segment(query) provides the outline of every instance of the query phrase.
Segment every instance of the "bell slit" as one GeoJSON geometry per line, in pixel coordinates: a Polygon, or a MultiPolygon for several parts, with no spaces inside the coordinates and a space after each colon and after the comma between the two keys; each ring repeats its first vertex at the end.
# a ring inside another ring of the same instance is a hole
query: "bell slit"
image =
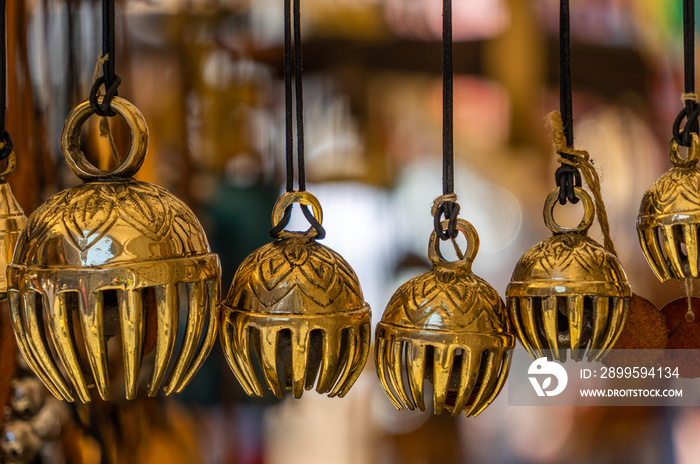
{"type": "Polygon", "coordinates": [[[359,328],[359,334],[357,335],[359,342],[356,347],[351,370],[351,374],[342,385],[338,395],[340,398],[344,397],[355,383],[361,374],[363,370],[369,355],[370,345],[371,329],[369,323],[364,323],[359,328]]]}
{"type": "Polygon", "coordinates": [[[659,237],[660,233],[658,226],[654,226],[645,231],[645,243],[649,245],[649,249],[652,259],[652,268],[661,281],[666,281],[672,278],[671,270],[668,266],[666,259],[663,254],[659,237]]]}
{"type": "MultiPolygon", "coordinates": [[[[525,345],[525,347],[531,354],[541,358],[542,354],[543,345],[539,337],[538,325],[535,320],[535,297],[521,297],[520,301],[525,303],[523,308],[521,304],[521,313],[523,317],[527,338],[531,343],[531,345],[525,345]]],[[[541,312],[542,303],[540,298],[537,298],[537,302],[541,312]]]]}
{"type": "Polygon", "coordinates": [[[433,402],[435,414],[441,414],[444,410],[454,359],[454,349],[448,345],[435,346],[434,354],[433,373],[433,402]]]}
{"type": "MultiPolygon", "coordinates": [[[[334,397],[338,395],[347,379],[351,376],[353,362],[356,355],[357,342],[356,339],[355,329],[351,327],[343,329],[347,336],[345,348],[345,354],[339,363],[342,367],[342,373],[339,373],[339,378],[329,394],[330,397],[334,397]]],[[[390,351],[390,347],[388,347],[386,351],[390,351]]]]}
{"type": "Polygon", "coordinates": [[[396,409],[399,410],[405,409],[398,398],[395,395],[389,384],[389,374],[387,364],[387,347],[388,343],[386,339],[382,337],[377,337],[377,345],[375,351],[376,355],[375,358],[376,370],[381,384],[387,396],[396,409]]]}
{"type": "Polygon", "coordinates": [[[560,355],[559,350],[558,335],[559,331],[558,322],[558,305],[556,296],[551,296],[546,298],[542,298],[542,316],[545,336],[549,347],[554,355],[555,359],[559,359],[560,355]]]}

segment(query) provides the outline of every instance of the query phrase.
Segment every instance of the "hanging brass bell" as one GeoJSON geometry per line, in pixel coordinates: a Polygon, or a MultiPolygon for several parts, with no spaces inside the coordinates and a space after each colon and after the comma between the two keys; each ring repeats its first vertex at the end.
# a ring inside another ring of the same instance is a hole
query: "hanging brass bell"
{"type": "Polygon", "coordinates": [[[153,364],[147,391],[150,396],[156,395],[168,373],[164,389],[167,394],[181,391],[204,361],[216,339],[220,267],[217,255],[211,252],[204,232],[197,218],[185,204],[163,188],[131,178],[142,164],[148,146],[148,131],[143,116],[137,108],[122,98],[114,97],[110,105],[127,123],[131,130],[131,145],[125,160],[110,171],[100,170],[87,161],[80,148],[81,127],[92,114],[89,101],[83,102],[69,114],[62,135],[63,153],[70,169],[86,183],[55,194],[32,213],[20,236],[12,263],[8,271],[8,290],[13,327],[19,349],[29,366],[57,398],[74,401],[74,390],[81,402],[90,402],[90,388],[94,386],[105,401],[110,397],[110,368],[115,359],[108,359],[108,338],[112,349],[121,345],[126,399],[136,398],[142,362],[153,364]],[[181,318],[185,328],[180,343],[176,344],[181,318]]]}
{"type": "Polygon", "coordinates": [[[671,161],[674,166],[655,181],[643,196],[638,214],[637,229],[640,244],[646,258],[655,274],[662,282],[671,279],[698,278],[700,274],[698,266],[698,229],[700,225],[700,171],[696,165],[700,156],[700,144],[697,134],[692,133],[692,141],[686,159],[680,157],[678,143],[672,138],[669,149],[671,161]]]}
{"type": "Polygon", "coordinates": [[[7,267],[11,261],[19,235],[27,220],[26,216],[15,198],[9,185],[6,180],[10,173],[14,170],[16,163],[16,156],[13,150],[7,160],[5,169],[0,174],[0,300],[6,299],[7,295],[7,286],[6,271],[7,267]]]}
{"type": "MultiPolygon", "coordinates": [[[[221,341],[228,364],[249,396],[264,396],[264,384],[280,399],[289,388],[296,399],[316,384],[316,392],[343,397],[357,380],[366,362],[370,343],[370,307],[365,301],[356,275],[348,263],[337,253],[316,241],[317,231],[311,228],[305,232],[282,231],[278,239],[256,250],[244,260],[236,272],[227,297],[221,306],[221,341]]],[[[278,226],[288,208],[294,203],[310,206],[318,223],[322,223],[322,211],[318,200],[305,190],[284,193],[275,204],[272,215],[273,226],[278,226]]]]}
{"type": "MultiPolygon", "coordinates": [[[[469,416],[480,414],[496,397],[507,380],[515,338],[511,331],[504,303],[496,291],[486,282],[472,273],[471,267],[479,246],[478,234],[469,222],[458,218],[457,229],[467,237],[467,248],[463,258],[453,262],[446,261],[440,252],[438,235],[433,231],[429,241],[429,257],[433,265],[432,269],[406,282],[394,293],[376,330],[375,361],[378,376],[384,391],[397,409],[424,410],[425,380],[432,383],[434,414],[440,414],[446,409],[456,416],[463,411],[469,416]]],[[[443,227],[447,227],[449,221],[443,221],[443,227]]]]}
{"type": "Polygon", "coordinates": [[[533,358],[552,355],[557,360],[566,361],[566,349],[571,349],[571,359],[581,360],[587,351],[589,360],[601,360],[613,346],[620,334],[629,308],[631,292],[626,276],[618,258],[586,235],[594,219],[594,206],[590,197],[583,189],[575,187],[575,195],[584,203],[584,217],[576,228],[563,228],[553,219],[553,211],[558,199],[558,188],[551,192],[545,201],[544,214],[545,223],[554,235],[530,248],[518,262],[506,291],[510,317],[520,341],[533,358]]]}

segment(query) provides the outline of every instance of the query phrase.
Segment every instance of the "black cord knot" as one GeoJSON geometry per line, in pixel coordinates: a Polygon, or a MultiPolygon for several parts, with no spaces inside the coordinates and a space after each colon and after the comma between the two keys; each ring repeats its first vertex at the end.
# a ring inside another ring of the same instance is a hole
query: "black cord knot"
{"type": "Polygon", "coordinates": [[[451,201],[444,201],[437,206],[434,215],[434,228],[435,232],[441,240],[455,239],[458,236],[457,223],[458,216],[461,208],[457,202],[451,201]],[[446,231],[442,226],[443,217],[449,221],[446,231]]]}
{"type": "Polygon", "coordinates": [[[96,79],[90,91],[89,98],[91,109],[97,115],[101,117],[111,117],[117,114],[111,107],[112,98],[118,95],[118,88],[121,83],[121,77],[115,74],[112,84],[106,88],[104,96],[101,105],[98,101],[98,90],[106,81],[104,74],[97,79],[96,79]]]}
{"type": "Polygon", "coordinates": [[[678,144],[686,147],[690,147],[692,142],[692,133],[698,134],[700,130],[698,119],[700,116],[700,106],[697,102],[691,101],[686,101],[686,105],[679,113],[673,123],[672,132],[673,138],[678,144]],[[686,122],[682,130],[679,128],[684,118],[686,122]]]}
{"type": "Polygon", "coordinates": [[[0,142],[0,161],[8,159],[12,152],[14,147],[12,138],[8,132],[4,130],[1,137],[0,142]]]}
{"type": "Polygon", "coordinates": [[[568,201],[573,204],[577,204],[579,200],[576,196],[574,189],[576,187],[581,187],[582,184],[581,175],[577,168],[568,164],[563,164],[555,171],[555,181],[558,188],[559,186],[559,204],[564,205],[568,201]]]}
{"type": "MultiPolygon", "coordinates": [[[[319,240],[325,238],[326,232],[322,225],[316,219],[305,203],[300,205],[303,214],[312,227],[316,231],[316,235],[314,238],[319,240]]],[[[274,226],[269,232],[270,237],[276,239],[280,238],[280,234],[288,224],[291,218],[292,205],[289,205],[285,210],[282,218],[279,223],[274,226]]]]}

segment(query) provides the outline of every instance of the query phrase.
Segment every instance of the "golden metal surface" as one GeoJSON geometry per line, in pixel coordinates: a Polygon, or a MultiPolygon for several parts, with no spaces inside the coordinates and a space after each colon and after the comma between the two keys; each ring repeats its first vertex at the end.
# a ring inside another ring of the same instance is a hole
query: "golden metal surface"
{"type": "MultiPolygon", "coordinates": [[[[100,171],[72,158],[81,154],[64,145],[64,154],[83,179],[103,178],[56,193],[32,213],[19,238],[13,259],[8,271],[8,291],[13,327],[19,348],[27,363],[52,393],[61,400],[90,402],[90,388],[96,388],[103,399],[110,398],[110,369],[114,360],[108,358],[107,343],[109,338],[119,335],[123,362],[123,379],[126,399],[136,398],[142,364],[153,364],[147,391],[150,396],[156,395],[169,371],[164,389],[167,394],[181,391],[200,367],[215,342],[218,323],[218,312],[220,267],[217,254],[211,253],[202,226],[187,205],[163,188],[122,176],[136,171],[143,157],[134,155],[112,171],[100,171]],[[184,336],[177,350],[175,345],[180,317],[186,324],[184,336]],[[154,354],[147,352],[146,340],[154,340],[154,354]],[[181,296],[188,300],[181,306],[181,296]]],[[[145,122],[133,122],[129,118],[136,117],[132,106],[115,97],[111,106],[124,115],[131,128],[145,130],[145,122]]],[[[84,120],[85,102],[70,117],[84,120]]],[[[65,126],[80,131],[73,118],[69,119],[65,126]]],[[[77,135],[64,132],[64,139],[77,140],[77,135]]],[[[147,140],[147,135],[137,134],[136,139],[147,140]]]]}
{"type": "Polygon", "coordinates": [[[586,235],[593,219],[593,205],[587,193],[579,188],[575,188],[576,196],[584,202],[584,218],[576,228],[566,229],[558,226],[551,215],[558,198],[558,188],[549,194],[544,208],[545,222],[555,235],[534,246],[524,254],[516,266],[506,292],[510,318],[522,344],[534,358],[548,355],[542,350],[550,350],[553,358],[566,361],[566,350],[571,348],[571,359],[581,360],[588,349],[588,359],[602,359],[620,335],[627,313],[631,296],[631,289],[619,260],[600,245],[586,235]]]}
{"type": "Polygon", "coordinates": [[[678,144],[672,139],[670,145],[670,156],[674,167],[658,178],[645,193],[641,202],[637,220],[637,229],[639,241],[646,258],[657,277],[662,281],[673,279],[696,278],[700,277],[698,253],[698,229],[700,225],[700,171],[696,165],[700,152],[700,144],[697,134],[693,133],[691,146],[686,159],[680,158],[678,144]]]}
{"type": "MultiPolygon", "coordinates": [[[[247,393],[252,396],[263,396],[265,386],[281,399],[289,389],[296,399],[316,384],[316,392],[343,397],[358,378],[366,362],[370,344],[370,307],[365,301],[356,275],[348,263],[337,253],[315,241],[315,229],[304,232],[287,232],[277,240],[260,248],[247,257],[237,270],[227,297],[221,306],[221,341],[228,364],[247,393]]],[[[295,202],[311,205],[316,219],[321,222],[321,209],[317,199],[307,192],[289,192],[281,196],[273,210],[273,226],[282,218],[285,208],[295,202]]]]}
{"type": "MultiPolygon", "coordinates": [[[[397,409],[425,410],[425,380],[432,383],[434,414],[440,414],[446,409],[455,416],[464,411],[467,416],[477,415],[487,407],[501,391],[508,375],[515,338],[512,334],[503,301],[495,290],[486,282],[472,273],[471,266],[479,247],[478,235],[472,225],[466,221],[458,219],[458,228],[467,238],[468,245],[463,259],[452,262],[446,261],[439,252],[439,239],[434,231],[430,237],[429,256],[433,264],[432,270],[416,277],[403,284],[392,297],[376,330],[375,359],[377,373],[384,391],[397,409]]],[[[442,226],[447,227],[448,220],[442,226]]]]}
{"type": "MultiPolygon", "coordinates": [[[[21,231],[27,221],[26,217],[14,196],[8,183],[0,180],[0,300],[6,299],[7,295],[7,287],[6,270],[8,265],[11,261],[21,231]]],[[[14,151],[8,160],[8,165],[14,157],[14,151]]]]}

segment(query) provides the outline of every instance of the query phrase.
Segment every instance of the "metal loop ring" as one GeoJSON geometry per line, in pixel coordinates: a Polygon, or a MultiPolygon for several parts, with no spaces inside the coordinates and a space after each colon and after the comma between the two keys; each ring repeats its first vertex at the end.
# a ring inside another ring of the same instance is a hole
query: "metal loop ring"
{"type": "Polygon", "coordinates": [[[669,153],[672,164],[677,167],[691,167],[697,164],[697,163],[700,158],[700,143],[698,134],[694,133],[691,133],[691,142],[687,157],[685,159],[680,157],[679,149],[679,145],[675,138],[672,138],[669,144],[669,153]]]}
{"type": "MultiPolygon", "coordinates": [[[[282,223],[287,215],[287,210],[295,203],[311,206],[314,217],[319,226],[322,224],[323,214],[321,206],[317,198],[307,191],[294,191],[290,192],[286,192],[280,196],[273,208],[272,215],[272,219],[273,231],[278,225],[282,223]]],[[[304,234],[316,238],[322,238],[321,233],[312,225],[304,234]]],[[[293,234],[298,234],[298,232],[292,232],[280,230],[278,234],[279,237],[289,236],[293,234]]]]}
{"type": "Polygon", "coordinates": [[[16,156],[14,151],[12,151],[9,156],[6,160],[6,164],[4,169],[0,173],[0,182],[5,182],[8,176],[12,173],[16,166],[16,156]]]}
{"type": "MultiPolygon", "coordinates": [[[[456,221],[456,229],[464,234],[467,241],[467,246],[463,258],[452,262],[445,260],[440,250],[440,245],[441,241],[436,232],[432,232],[429,240],[428,251],[428,255],[430,260],[434,265],[438,265],[442,267],[466,267],[469,271],[479,249],[479,239],[478,234],[473,225],[464,219],[458,218],[456,221]]],[[[441,224],[443,229],[448,226],[449,220],[444,220],[441,224]]]]}
{"type": "Polygon", "coordinates": [[[570,228],[562,227],[554,220],[553,213],[554,208],[558,202],[560,188],[553,189],[546,199],[543,213],[545,225],[555,234],[572,232],[581,233],[586,233],[593,223],[595,212],[593,201],[586,191],[579,187],[575,187],[574,192],[577,198],[583,201],[584,211],[584,215],[580,222],[576,227],[570,228]]]}
{"type": "Polygon", "coordinates": [[[126,122],[131,130],[131,143],[127,154],[122,163],[110,170],[102,170],[96,167],[87,160],[80,146],[80,136],[83,125],[94,113],[89,100],[84,101],[72,110],[68,116],[62,132],[61,143],[63,154],[69,167],[73,173],[83,180],[88,181],[111,176],[122,177],[131,177],[138,171],[145,158],[148,146],[148,130],[145,119],[137,107],[130,102],[120,97],[114,97],[110,105],[126,122]]]}

